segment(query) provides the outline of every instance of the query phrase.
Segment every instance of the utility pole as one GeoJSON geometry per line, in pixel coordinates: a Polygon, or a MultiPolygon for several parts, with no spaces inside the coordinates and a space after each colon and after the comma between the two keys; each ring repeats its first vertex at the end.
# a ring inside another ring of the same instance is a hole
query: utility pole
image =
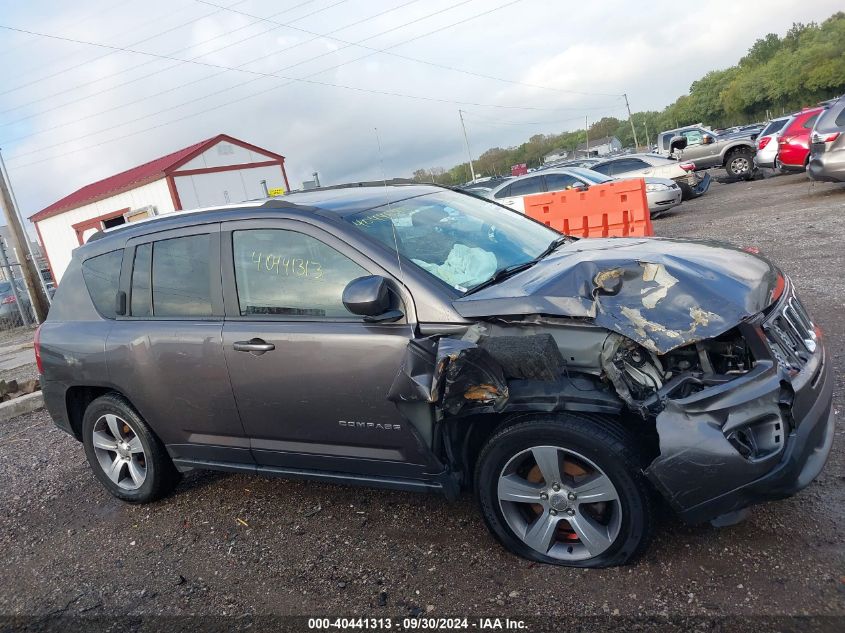
{"type": "Polygon", "coordinates": [[[647,124],[647,122],[644,117],[644,126],[646,137],[645,141],[646,147],[647,152],[649,148],[650,139],[647,124]]]}
{"type": "Polygon", "coordinates": [[[628,100],[627,94],[624,92],[623,96],[625,100],[626,108],[628,113],[634,139],[635,147],[639,150],[639,145],[635,128],[628,100]]]}
{"type": "Polygon", "coordinates": [[[463,117],[463,113],[461,109],[459,109],[459,115],[461,122],[467,152],[468,156],[470,169],[471,173],[472,181],[475,181],[476,178],[473,163],[465,125],[463,117]]]}
{"type": "Polygon", "coordinates": [[[10,229],[10,240],[12,248],[19,254],[22,277],[30,296],[37,321],[41,323],[45,320],[49,309],[49,301],[34,257],[31,252],[29,239],[23,227],[16,207],[1,154],[0,157],[0,205],[3,209],[7,223],[10,229]]]}
{"type": "Polygon", "coordinates": [[[18,291],[17,285],[13,270],[8,261],[6,250],[6,245],[0,237],[0,264],[11,286],[11,290],[13,296],[24,326],[31,326],[31,317],[28,309],[24,306],[18,291]]]}
{"type": "MultiPolygon", "coordinates": [[[[586,157],[590,156],[589,133],[588,118],[585,114],[585,124],[586,146],[586,157]]],[[[576,154],[577,152],[577,146],[576,148],[576,154]]]]}

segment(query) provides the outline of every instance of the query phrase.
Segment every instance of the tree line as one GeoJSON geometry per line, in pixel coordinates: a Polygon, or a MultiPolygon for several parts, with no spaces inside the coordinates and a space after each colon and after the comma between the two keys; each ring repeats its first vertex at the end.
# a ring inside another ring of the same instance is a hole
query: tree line
{"type": "MultiPolygon", "coordinates": [[[[659,132],[681,126],[700,123],[716,128],[761,121],[794,111],[845,92],[845,12],[838,12],[821,23],[795,23],[782,37],[772,33],[755,41],[738,63],[726,69],[711,71],[691,84],[689,91],[661,111],[633,112],[632,117],[642,147],[652,147],[659,132]]],[[[509,175],[511,165],[523,163],[533,166],[541,164],[543,156],[559,149],[571,151],[588,138],[595,139],[607,136],[617,136],[624,147],[634,147],[634,140],[630,120],[605,117],[590,125],[587,131],[581,129],[555,134],[535,134],[519,146],[506,148],[496,147],[488,149],[473,161],[477,176],[509,175]]],[[[462,163],[449,168],[437,167],[414,170],[413,177],[416,181],[453,185],[469,181],[469,164],[462,163]]]]}

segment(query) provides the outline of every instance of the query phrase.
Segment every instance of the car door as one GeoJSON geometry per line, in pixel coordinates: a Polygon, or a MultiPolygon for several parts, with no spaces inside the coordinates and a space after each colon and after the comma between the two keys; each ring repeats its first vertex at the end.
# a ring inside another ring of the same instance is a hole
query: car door
{"type": "Polygon", "coordinates": [[[687,138],[687,145],[684,149],[681,155],[681,160],[694,162],[699,159],[713,155],[713,145],[704,144],[704,135],[708,133],[711,137],[715,137],[715,135],[699,128],[695,128],[684,130],[679,134],[687,138]]]}
{"type": "Polygon", "coordinates": [[[222,345],[223,303],[220,276],[219,241],[219,223],[159,232],[129,240],[124,251],[120,276],[120,288],[126,298],[124,314],[119,314],[111,325],[106,342],[106,355],[110,380],[121,389],[166,445],[173,458],[222,462],[254,463],[232,394],[222,345]]]}
{"type": "Polygon", "coordinates": [[[529,195],[533,195],[544,191],[543,177],[540,175],[515,179],[509,186],[499,192],[494,198],[496,202],[508,206],[521,213],[525,213],[525,209],[523,197],[529,195]]]}
{"type": "Polygon", "coordinates": [[[226,316],[223,331],[224,352],[238,409],[257,463],[283,468],[408,477],[421,476],[426,454],[393,403],[387,400],[388,389],[398,374],[409,340],[414,336],[412,299],[395,280],[391,280],[405,317],[393,323],[368,323],[347,311],[341,301],[344,288],[351,280],[372,274],[389,275],[363,255],[335,237],[310,224],[295,220],[267,219],[223,223],[222,241],[223,277],[226,316]]]}

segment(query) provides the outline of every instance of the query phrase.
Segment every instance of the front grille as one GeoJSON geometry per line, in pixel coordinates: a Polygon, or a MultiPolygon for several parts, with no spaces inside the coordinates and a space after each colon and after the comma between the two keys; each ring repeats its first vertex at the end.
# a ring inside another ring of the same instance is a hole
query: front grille
{"type": "Polygon", "coordinates": [[[814,326],[808,314],[795,293],[791,283],[787,282],[787,287],[776,308],[769,316],[763,325],[772,353],[780,364],[788,369],[800,371],[808,361],[816,349],[816,335],[814,326]]]}

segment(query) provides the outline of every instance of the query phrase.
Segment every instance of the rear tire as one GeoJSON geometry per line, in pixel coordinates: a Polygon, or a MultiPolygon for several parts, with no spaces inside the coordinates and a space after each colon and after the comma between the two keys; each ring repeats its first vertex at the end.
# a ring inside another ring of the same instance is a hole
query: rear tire
{"type": "Polygon", "coordinates": [[[476,493],[486,525],[498,540],[513,553],[538,562],[577,567],[604,567],[626,564],[642,553],[649,542],[654,522],[651,491],[641,472],[642,465],[635,438],[615,421],[597,416],[563,414],[544,416],[528,416],[492,436],[480,452],[475,471],[476,493]]]}
{"type": "Polygon", "coordinates": [[[97,479],[115,497],[131,503],[147,503],[161,498],[171,492],[181,478],[161,442],[125,398],[117,394],[107,394],[94,400],[86,409],[82,425],[82,439],[87,459],[97,479]]]}

